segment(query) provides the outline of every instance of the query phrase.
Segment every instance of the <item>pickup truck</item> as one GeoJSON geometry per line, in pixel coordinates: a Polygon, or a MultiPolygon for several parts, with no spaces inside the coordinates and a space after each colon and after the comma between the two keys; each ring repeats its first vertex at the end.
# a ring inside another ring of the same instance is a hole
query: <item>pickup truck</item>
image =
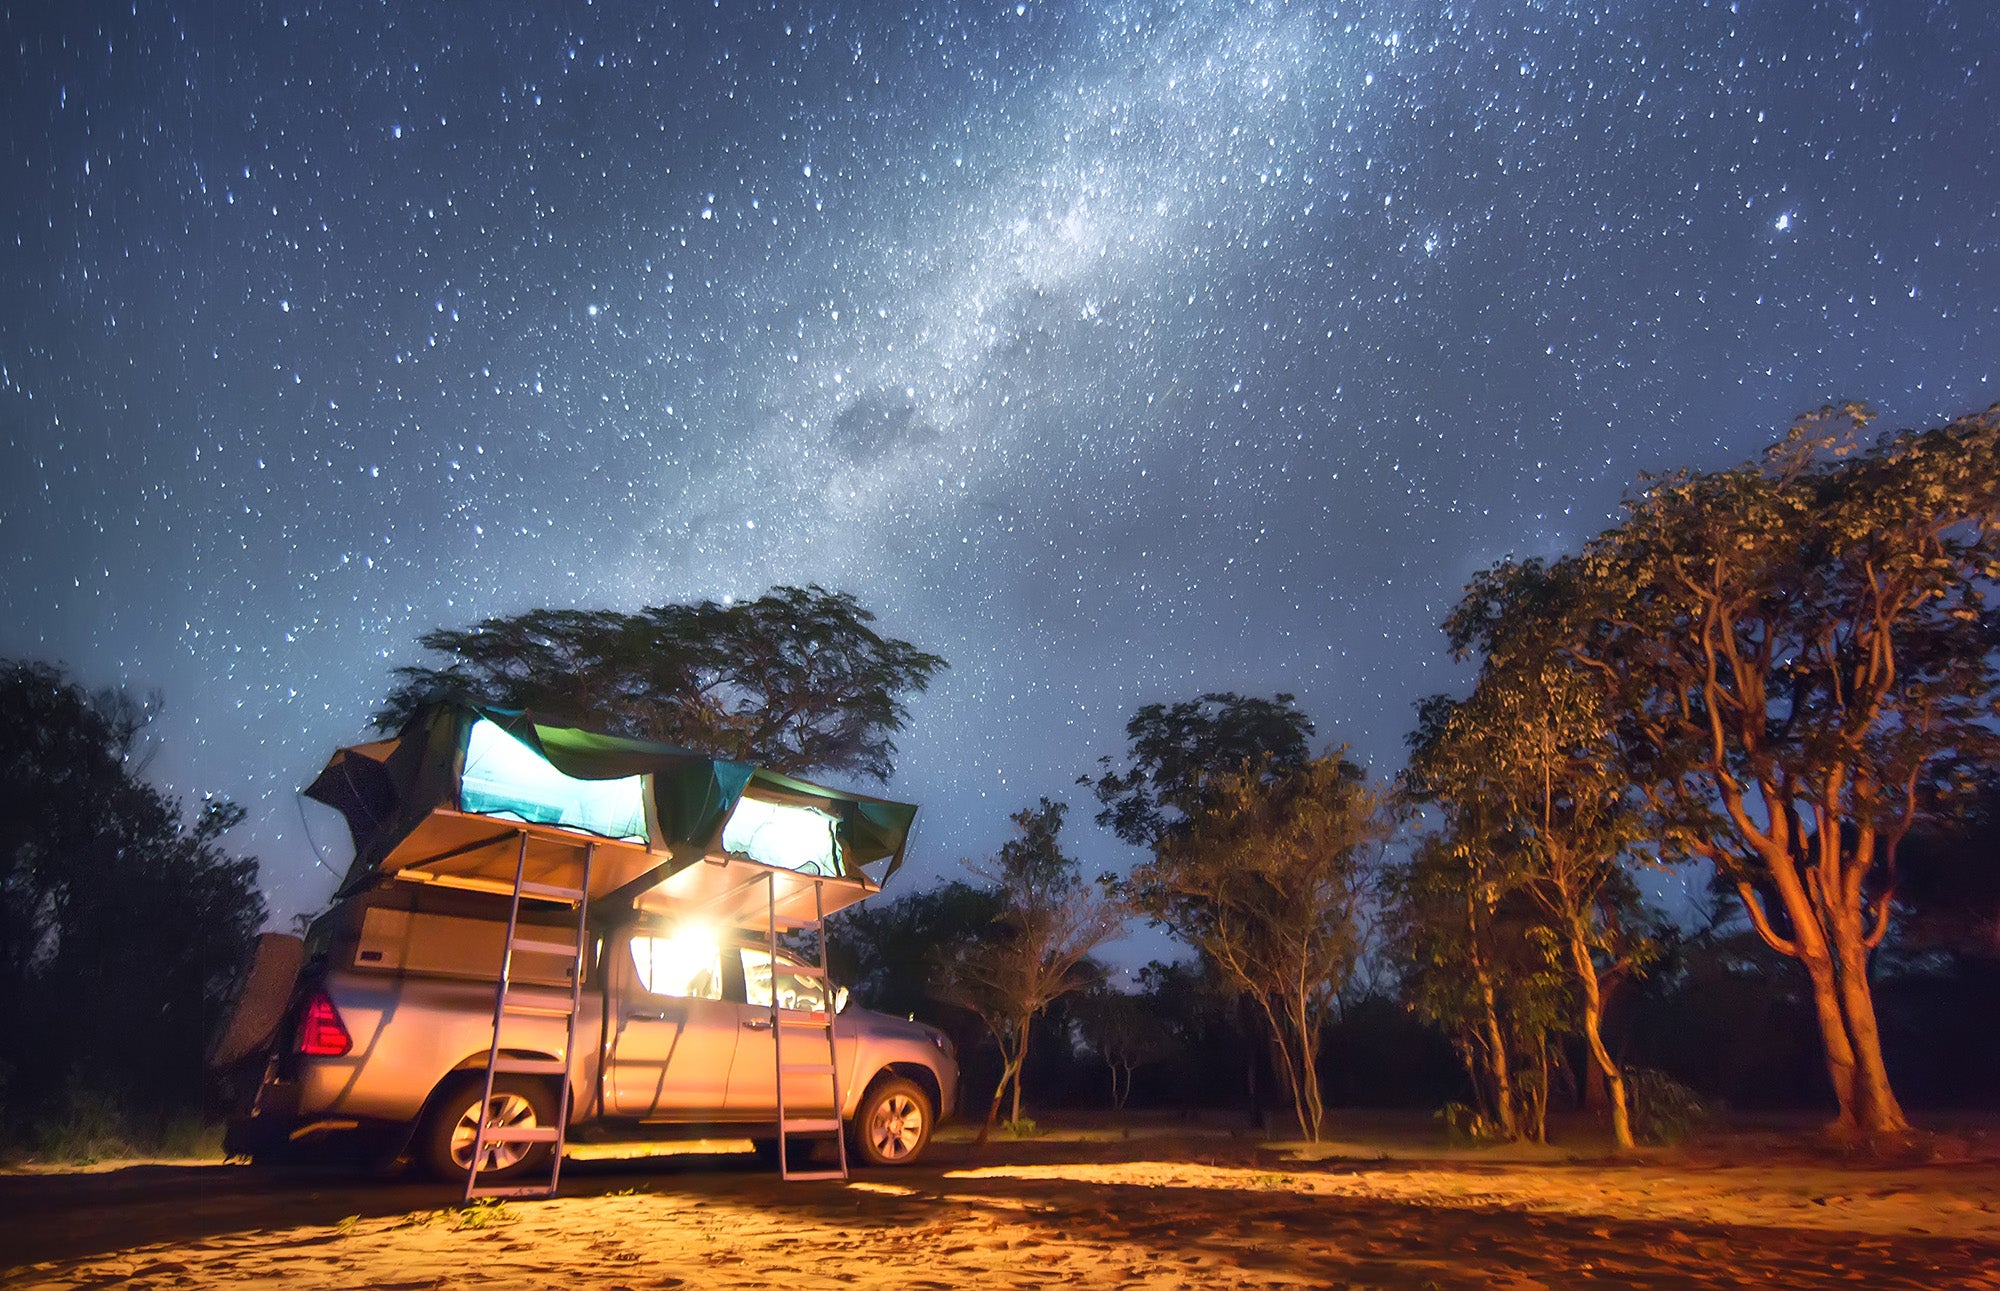
{"type": "MultiPolygon", "coordinates": [[[[583,979],[569,1076],[497,1070],[486,1122],[524,1128],[554,1124],[559,1098],[569,1099],[570,1138],[608,1140],[678,1137],[748,1138],[766,1155],[779,1151],[774,1015],[823,1012],[830,984],[759,933],[691,924],[627,907],[590,922],[584,956],[516,954],[509,1004],[529,1007],[506,1021],[499,1048],[511,1068],[561,1062],[574,965],[582,963],[583,979]]],[[[392,881],[343,901],[308,930],[304,966],[249,1113],[232,1122],[226,1144],[230,1153],[277,1160],[323,1139],[365,1143],[384,1161],[408,1156],[439,1177],[464,1180],[470,1164],[493,1033],[495,986],[505,932],[506,903],[491,896],[392,881]]],[[[921,1157],[936,1124],[954,1112],[959,1072],[951,1041],[936,1028],[846,1005],[845,990],[833,991],[835,1065],[850,1153],[864,1165],[905,1166],[921,1157]]],[[[503,1142],[488,1144],[479,1177],[496,1183],[547,1167],[548,1143],[503,1142]]],[[[536,938],[575,945],[575,912],[522,906],[522,926],[536,938]]],[[[831,1081],[786,1085],[786,1116],[831,1119],[831,1081]]],[[[797,1045],[825,1064],[826,1030],[808,1026],[782,1039],[790,1065],[797,1045]]]]}

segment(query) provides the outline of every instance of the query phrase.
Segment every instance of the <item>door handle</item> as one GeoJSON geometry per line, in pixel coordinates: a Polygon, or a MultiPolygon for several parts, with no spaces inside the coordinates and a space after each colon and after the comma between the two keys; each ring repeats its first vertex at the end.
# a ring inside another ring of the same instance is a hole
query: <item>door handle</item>
{"type": "Polygon", "coordinates": [[[770,1019],[766,1018],[751,1018],[743,1021],[742,1026],[748,1029],[763,1030],[770,1030],[772,1026],[770,1019]]]}
{"type": "Polygon", "coordinates": [[[625,1014],[626,1019],[632,1021],[669,1021],[669,1015],[663,1012],[632,1011],[628,1010],[625,1014]]]}

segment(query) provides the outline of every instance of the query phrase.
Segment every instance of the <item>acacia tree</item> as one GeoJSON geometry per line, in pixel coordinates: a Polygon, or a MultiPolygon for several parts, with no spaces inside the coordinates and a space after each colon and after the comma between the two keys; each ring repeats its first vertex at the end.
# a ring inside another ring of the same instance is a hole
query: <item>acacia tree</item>
{"type": "Polygon", "coordinates": [[[1364,772],[1337,750],[1295,768],[1279,770],[1250,764],[1204,780],[1198,809],[1181,830],[1163,837],[1152,860],[1134,867],[1128,887],[1135,908],[1201,951],[1236,992],[1252,1001],[1268,1023],[1279,1068],[1303,1135],[1317,1142],[1323,1120],[1317,1061],[1324,1023],[1363,944],[1360,909],[1367,863],[1387,829],[1382,801],[1367,785],[1364,772]]]}
{"type": "Polygon", "coordinates": [[[397,669],[395,687],[374,723],[383,730],[399,728],[419,705],[439,698],[528,710],[610,733],[668,743],[789,773],[850,772],[886,781],[894,770],[893,738],[909,717],[903,696],[924,691],[945,660],[872,630],[873,615],[848,594],[813,586],[781,586],[750,602],[653,606],[632,614],[607,610],[539,610],[485,620],[466,629],[434,629],[418,639],[423,648],[452,657],[442,666],[411,665],[397,669]]]}
{"type": "Polygon", "coordinates": [[[1927,805],[1948,803],[1960,769],[1990,756],[2000,675],[1995,670],[1996,615],[1984,596],[2000,571],[2000,406],[1932,430],[1895,432],[1861,444],[1868,413],[1851,404],[1807,415],[1755,465],[1649,479],[1620,524],[1556,566],[1505,563],[1479,576],[1462,607],[1469,624],[1496,620],[1524,591],[1569,605],[1569,657],[1594,674],[1619,722],[1627,754],[1666,845],[1710,861],[1734,886],[1760,938],[1801,965],[1810,981],[1831,1084],[1839,1104],[1835,1133],[1900,1132],[1908,1127],[1883,1063],[1868,962],[1892,924],[1898,848],[1927,805]]]}
{"type": "Polygon", "coordinates": [[[1067,806],[1043,797],[1037,806],[1013,814],[1016,833],[989,862],[968,864],[968,869],[995,889],[1001,902],[993,937],[949,950],[942,966],[942,999],[978,1014],[998,1045],[1003,1067],[977,1141],[986,1143],[1008,1090],[1012,1090],[1012,1122],[1021,1120],[1021,1076],[1028,1054],[1032,1024],[1057,999],[1090,986],[1095,977],[1088,962],[1091,952],[1118,933],[1126,911],[1122,903],[1083,880],[1076,862],[1061,850],[1058,836],[1067,806]]]}
{"type": "MultiPolygon", "coordinates": [[[[1435,707],[1434,723],[1416,748],[1408,778],[1463,821],[1482,821],[1512,863],[1504,881],[1536,905],[1575,986],[1576,1023],[1591,1061],[1606,1082],[1616,1146],[1628,1150],[1634,1143],[1623,1076],[1602,1038],[1606,984],[1638,968],[1652,944],[1639,926],[1640,906],[1621,857],[1641,836],[1642,818],[1617,756],[1607,712],[1593,680],[1547,651],[1514,647],[1495,655],[1490,636],[1457,647],[1461,658],[1477,645],[1488,657],[1471,698],[1435,707]]],[[[1529,607],[1517,607],[1484,623],[1490,633],[1496,624],[1517,638],[1540,629],[1529,607]]]]}

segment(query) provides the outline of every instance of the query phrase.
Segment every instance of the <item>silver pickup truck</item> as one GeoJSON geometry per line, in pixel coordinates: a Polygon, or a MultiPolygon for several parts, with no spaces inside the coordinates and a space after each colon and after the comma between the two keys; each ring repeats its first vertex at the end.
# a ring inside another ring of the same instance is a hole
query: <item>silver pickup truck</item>
{"type": "MultiPolygon", "coordinates": [[[[438,1176],[463,1180],[470,1164],[493,1033],[495,983],[505,930],[505,904],[481,895],[391,882],[322,916],[307,936],[307,961],[249,1113],[232,1123],[226,1145],[231,1153],[274,1159],[330,1136],[366,1142],[386,1161],[407,1155],[438,1176]]],[[[774,1017],[825,1010],[827,983],[754,934],[673,924],[629,909],[607,925],[591,925],[567,1091],[560,1075],[496,1073],[486,1123],[524,1127],[553,1125],[559,1096],[567,1096],[572,1139],[719,1137],[749,1139],[768,1155],[779,1150],[774,1017]]],[[[924,1024],[845,1006],[845,991],[835,991],[835,1064],[850,1152],[864,1165],[904,1165],[920,1158],[936,1124],[955,1110],[959,1071],[949,1038],[924,1024]]],[[[562,1060],[574,958],[516,955],[508,1019],[499,1046],[510,1067],[562,1060]]],[[[495,1182],[546,1168],[544,1142],[489,1143],[479,1178],[495,1182]]],[[[524,930],[574,946],[574,913],[523,909],[524,930]]],[[[816,1102],[787,1084],[786,1115],[829,1118],[832,1083],[821,1081],[816,1102]]],[[[826,1063],[824,1029],[810,1030],[826,1063]]],[[[787,1064],[798,1040],[786,1034],[787,1064]]]]}

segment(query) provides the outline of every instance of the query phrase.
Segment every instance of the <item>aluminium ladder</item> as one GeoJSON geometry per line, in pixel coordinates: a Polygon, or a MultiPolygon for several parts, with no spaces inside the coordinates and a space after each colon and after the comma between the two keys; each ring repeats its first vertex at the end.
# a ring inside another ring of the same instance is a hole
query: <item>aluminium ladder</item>
{"type": "Polygon", "coordinates": [[[575,1060],[577,1015],[580,1011],[585,955],[589,889],[595,842],[584,844],[579,885],[574,888],[525,880],[529,833],[522,829],[493,1013],[493,1032],[464,1194],[466,1204],[481,1198],[553,1197],[557,1190],[568,1123],[570,1080],[575,1060]],[[506,1073],[557,1078],[555,1125],[506,1125],[492,1120],[495,1078],[506,1073]],[[516,953],[568,956],[571,960],[569,998],[566,1004],[513,999],[513,961],[516,953]],[[564,1039],[561,1059],[515,1057],[502,1052],[502,1029],[508,1018],[563,1017],[564,1039]],[[547,1182],[480,1185],[480,1173],[502,1168],[487,1161],[489,1152],[500,1144],[522,1144],[530,1152],[542,1142],[550,1145],[547,1182]],[[574,903],[576,916],[573,944],[519,936],[520,901],[526,896],[574,903]]]}
{"type": "Polygon", "coordinates": [[[815,901],[814,927],[820,944],[817,965],[795,964],[784,970],[798,978],[817,981],[822,1008],[819,1012],[781,1008],[778,950],[777,875],[768,875],[767,935],[771,969],[770,1022],[776,1069],[777,1151],[780,1176],[785,1181],[846,1180],[849,1176],[846,1141],[841,1117],[843,1102],[836,1037],[833,987],[826,971],[827,953],[824,913],[823,877],[812,876],[815,901]],[[837,1146],[838,1168],[830,1170],[793,1170],[789,1150],[791,1136],[819,1135],[831,1132],[837,1146]],[[830,1094],[830,1114],[822,1117],[792,1117],[788,1114],[787,1080],[808,1077],[826,1078],[830,1094]],[[800,1033],[800,1042],[817,1048],[814,1032],[824,1044],[824,1060],[788,1063],[785,1037],[788,1031],[800,1033]]]}

